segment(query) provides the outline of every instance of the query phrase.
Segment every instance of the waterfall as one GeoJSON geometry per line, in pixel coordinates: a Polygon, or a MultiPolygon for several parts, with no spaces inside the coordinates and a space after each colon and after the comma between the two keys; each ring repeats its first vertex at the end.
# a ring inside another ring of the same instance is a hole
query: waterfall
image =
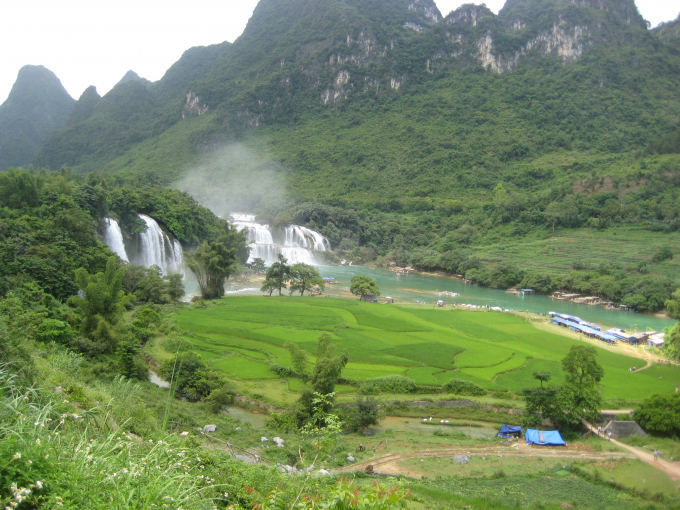
{"type": "Polygon", "coordinates": [[[139,234],[139,244],[138,257],[132,261],[145,267],[158,266],[164,275],[171,273],[179,273],[184,274],[184,264],[183,251],[181,245],[178,240],[165,233],[154,219],[144,214],[139,214],[140,219],[144,221],[147,227],[146,231],[139,234]]]}
{"type": "Polygon", "coordinates": [[[162,230],[155,220],[146,215],[140,214],[139,217],[145,222],[147,227],[146,231],[140,234],[142,265],[146,267],[150,267],[154,265],[160,267],[164,274],[167,263],[165,253],[165,239],[162,230]]]}
{"type": "Polygon", "coordinates": [[[118,222],[112,218],[105,218],[107,226],[103,237],[105,244],[107,244],[110,249],[123,260],[127,262],[129,261],[125,246],[123,241],[123,237],[118,222]]]}
{"type": "Polygon", "coordinates": [[[269,265],[277,261],[280,253],[287,259],[289,264],[303,263],[312,265],[317,263],[313,251],[330,251],[331,247],[329,241],[320,233],[302,226],[294,225],[287,226],[282,230],[275,231],[268,225],[255,222],[255,215],[233,213],[231,217],[231,223],[240,231],[246,230],[251,249],[249,263],[256,258],[261,258],[269,265]]]}
{"type": "Polygon", "coordinates": [[[326,238],[319,233],[315,231],[302,226],[295,225],[291,225],[285,228],[286,236],[286,240],[285,244],[288,246],[299,246],[318,251],[330,251],[330,244],[326,238]]]}
{"type": "Polygon", "coordinates": [[[249,215],[239,214],[237,215],[232,215],[233,220],[232,223],[239,231],[243,230],[247,230],[247,238],[249,242],[260,244],[274,244],[271,230],[269,226],[261,224],[255,222],[255,215],[249,215]]]}

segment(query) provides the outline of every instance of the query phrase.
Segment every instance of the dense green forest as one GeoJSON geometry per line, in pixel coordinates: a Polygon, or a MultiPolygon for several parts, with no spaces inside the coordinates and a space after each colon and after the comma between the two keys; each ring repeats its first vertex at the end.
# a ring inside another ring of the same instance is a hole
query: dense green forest
{"type": "Polygon", "coordinates": [[[43,141],[48,135],[64,126],[72,111],[75,103],[54,73],[42,66],[26,65],[20,69],[17,79],[6,101],[0,105],[0,171],[13,167],[28,166],[39,150],[43,141]]]}
{"type": "MultiPolygon", "coordinates": [[[[192,509],[287,508],[406,508],[412,501],[425,508],[462,508],[504,510],[515,507],[514,500],[527,503],[546,498],[533,493],[536,479],[547,482],[561,466],[548,465],[537,473],[506,478],[504,474],[471,478],[380,479],[360,473],[350,477],[287,475],[279,465],[345,466],[361,436],[350,438],[339,431],[362,428],[359,411],[341,410],[342,424],[324,401],[302,392],[314,414],[303,415],[304,426],[298,431],[285,413],[276,413],[263,429],[239,422],[221,411],[234,397],[233,382],[188,349],[177,321],[178,313],[211,308],[205,301],[186,306],[175,303],[183,291],[174,275],[164,277],[156,268],[142,268],[123,263],[98,239],[103,215],[119,218],[123,226],[138,212],[152,214],[186,244],[199,243],[201,247],[230,242],[234,250],[245,248],[245,239],[186,194],[163,188],[142,187],[68,173],[14,169],[0,174],[0,502],[10,508],[188,508],[192,509]],[[177,355],[156,366],[154,358],[145,358],[141,348],[156,341],[177,355]],[[146,382],[150,365],[175,384],[173,393],[146,382]],[[286,436],[286,446],[262,450],[262,434],[286,436]],[[234,442],[257,451],[261,465],[245,463],[234,442]],[[478,488],[461,494],[457,487],[473,480],[478,488]],[[215,424],[217,433],[205,434],[205,424],[215,424]],[[515,491],[499,496],[498,489],[515,491]]],[[[574,465],[572,476],[551,489],[553,503],[541,505],[546,508],[559,508],[559,501],[580,501],[583,508],[615,507],[622,497],[630,508],[665,508],[673,505],[674,498],[605,482],[574,465]]],[[[305,375],[306,356],[288,344],[294,368],[272,365],[270,371],[299,369],[322,394],[331,390],[348,360],[346,352],[335,352],[326,333],[319,337],[314,370],[305,375]]],[[[447,391],[464,394],[481,390],[469,383],[460,388],[446,387],[447,391]]],[[[359,401],[377,419],[375,399],[360,397],[359,401]]],[[[338,222],[346,210],[315,210],[338,222]]],[[[222,318],[233,303],[226,301],[211,310],[222,318]]],[[[460,433],[433,439],[477,442],[460,433]]],[[[295,214],[312,214],[312,209],[303,206],[295,214]]],[[[649,401],[647,409],[659,404],[659,398],[649,401]]]]}
{"type": "Polygon", "coordinates": [[[218,214],[247,210],[274,224],[298,222],[326,234],[342,257],[361,263],[391,264],[462,274],[480,284],[501,288],[521,284],[545,292],[568,290],[599,295],[642,311],[659,311],[678,286],[680,271],[676,249],[679,243],[680,115],[680,54],[675,20],[650,31],[631,0],[616,0],[602,8],[591,2],[512,0],[496,15],[484,7],[464,5],[444,18],[431,2],[333,0],[313,7],[297,0],[261,1],[242,36],[233,43],[188,50],[160,81],[152,83],[131,74],[100,100],[94,91],[84,93],[66,127],[47,139],[34,163],[52,168],[66,164],[79,173],[93,171],[114,181],[182,189],[218,214]],[[578,248],[554,251],[547,243],[552,237],[578,248]]]}
{"type": "MultiPolygon", "coordinates": [[[[638,311],[680,314],[680,18],[650,30],[632,0],[509,0],[497,16],[484,6],[466,4],[444,17],[431,0],[261,0],[238,40],[189,50],[154,84],[130,71],[103,97],[91,86],[74,103],[54,74],[42,67],[24,67],[0,115],[0,507],[26,508],[402,508],[415,498],[417,508],[505,509],[531,504],[544,509],[545,484],[562,500],[587,508],[661,508],[665,498],[607,482],[574,466],[546,466],[541,475],[508,476],[501,470],[480,478],[376,481],[361,474],[351,478],[288,476],[275,464],[344,466],[352,448],[325,396],[304,392],[293,423],[285,412],[273,416],[266,435],[286,434],[286,447],[267,449],[261,431],[220,412],[234,399],[234,382],[190,351],[176,320],[178,311],[210,308],[205,302],[178,304],[185,291],[180,275],[122,262],[101,240],[111,217],[118,222],[126,241],[145,231],[144,213],[180,242],[196,275],[204,271],[203,297],[222,297],[225,279],[241,269],[248,257],[246,239],[224,220],[230,212],[250,212],[274,226],[300,224],[321,232],[333,244],[326,260],[440,271],[492,288],[529,287],[543,293],[565,290],[600,296],[638,311]],[[242,463],[229,441],[251,446],[268,465],[242,463]],[[149,366],[174,383],[174,393],[147,382],[149,366]],[[155,342],[173,356],[161,362],[142,350],[155,342]],[[203,426],[216,423],[217,433],[207,438],[203,426]]],[[[321,335],[313,371],[306,373],[306,353],[287,344],[293,367],[271,364],[267,375],[297,374],[324,394],[332,390],[349,358],[321,335]]],[[[678,399],[658,395],[644,403],[641,419],[652,431],[671,436],[678,430],[655,419],[675,411],[678,399]]],[[[344,426],[356,431],[360,411],[344,410],[344,426]]],[[[357,403],[376,412],[378,404],[369,397],[357,403]]]]}

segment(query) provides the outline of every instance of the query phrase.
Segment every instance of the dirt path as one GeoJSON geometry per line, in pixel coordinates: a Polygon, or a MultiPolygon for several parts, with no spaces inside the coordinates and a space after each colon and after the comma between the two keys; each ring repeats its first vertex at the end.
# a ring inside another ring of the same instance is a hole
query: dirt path
{"type": "MultiPolygon", "coordinates": [[[[642,450],[623,443],[615,439],[611,439],[611,442],[620,447],[629,451],[639,459],[644,461],[668,474],[672,481],[680,481],[680,463],[672,463],[661,459],[655,460],[652,453],[648,453],[642,450]]],[[[597,434],[597,429],[593,426],[586,422],[582,422],[588,427],[589,427],[592,433],[597,434]]]]}
{"type": "Polygon", "coordinates": [[[631,454],[620,452],[593,452],[579,443],[573,444],[566,448],[562,447],[530,447],[525,442],[521,441],[513,446],[473,446],[437,449],[429,449],[411,452],[399,452],[378,456],[368,460],[333,470],[333,473],[339,473],[365,470],[368,465],[373,465],[374,471],[382,474],[414,476],[418,477],[422,475],[398,465],[400,461],[417,458],[450,457],[458,455],[479,456],[519,457],[526,458],[560,458],[604,460],[633,458],[631,454]]]}

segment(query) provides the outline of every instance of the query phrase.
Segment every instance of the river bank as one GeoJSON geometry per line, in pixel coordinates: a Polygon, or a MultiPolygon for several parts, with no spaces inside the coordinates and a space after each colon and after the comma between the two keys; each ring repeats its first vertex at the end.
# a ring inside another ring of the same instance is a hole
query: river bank
{"type": "MultiPolygon", "coordinates": [[[[431,306],[441,299],[445,300],[449,308],[453,302],[457,306],[465,305],[491,307],[546,315],[549,311],[578,316],[586,321],[608,327],[616,327],[633,331],[644,331],[649,328],[658,331],[675,326],[677,321],[666,316],[639,313],[555,299],[541,294],[528,294],[524,295],[510,294],[501,289],[494,289],[468,284],[455,276],[421,272],[399,275],[389,269],[366,266],[317,266],[322,277],[327,278],[334,278],[335,284],[327,284],[323,296],[358,299],[349,292],[351,278],[359,274],[369,276],[375,280],[381,292],[380,303],[386,303],[383,298],[390,297],[395,304],[415,304],[423,306],[431,306]],[[443,292],[449,293],[449,296],[439,296],[443,292]]],[[[260,288],[263,276],[251,276],[245,281],[240,277],[227,283],[225,296],[246,295],[262,295],[260,288]]],[[[189,301],[200,293],[197,283],[193,280],[186,280],[185,285],[186,294],[184,301],[189,301]]]]}

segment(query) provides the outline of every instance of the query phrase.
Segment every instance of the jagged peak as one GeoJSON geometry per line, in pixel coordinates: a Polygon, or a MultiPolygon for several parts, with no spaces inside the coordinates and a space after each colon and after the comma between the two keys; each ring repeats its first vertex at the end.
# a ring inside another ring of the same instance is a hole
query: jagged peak
{"type": "Polygon", "coordinates": [[[680,13],[675,20],[661,23],[656,27],[652,31],[659,39],[667,43],[680,45],[680,13]]]}
{"type": "Polygon", "coordinates": [[[97,91],[96,86],[92,85],[90,85],[90,86],[86,88],[84,92],[80,95],[79,101],[93,97],[101,98],[97,91]]]}
{"type": "Polygon", "coordinates": [[[454,11],[450,12],[446,17],[444,21],[448,24],[469,27],[475,27],[481,18],[488,16],[495,16],[493,12],[483,4],[482,5],[470,4],[463,4],[454,11]]]}
{"type": "Polygon", "coordinates": [[[54,72],[41,65],[25,65],[19,71],[15,82],[6,101],[8,102],[12,99],[23,95],[34,88],[38,84],[53,90],[61,96],[66,97],[72,101],[74,101],[70,96],[63,86],[61,82],[54,72]]]}
{"type": "Polygon", "coordinates": [[[140,80],[141,78],[137,73],[130,69],[116,85],[119,85],[132,81],[140,80]]]}
{"type": "Polygon", "coordinates": [[[91,85],[83,92],[76,103],[66,124],[66,127],[72,126],[91,118],[94,114],[97,105],[101,99],[101,97],[98,93],[95,86],[91,85]]]}
{"type": "Polygon", "coordinates": [[[439,22],[442,18],[442,16],[433,0],[410,0],[408,6],[408,10],[417,13],[420,17],[422,21],[428,24],[433,24],[439,22]]]}
{"type": "Polygon", "coordinates": [[[507,0],[504,6],[499,12],[499,17],[513,20],[531,16],[539,12],[544,11],[552,7],[558,7],[562,5],[566,7],[572,5],[583,7],[597,11],[604,11],[616,15],[621,19],[631,24],[644,28],[648,28],[649,24],[640,14],[634,0],[507,0]]]}

